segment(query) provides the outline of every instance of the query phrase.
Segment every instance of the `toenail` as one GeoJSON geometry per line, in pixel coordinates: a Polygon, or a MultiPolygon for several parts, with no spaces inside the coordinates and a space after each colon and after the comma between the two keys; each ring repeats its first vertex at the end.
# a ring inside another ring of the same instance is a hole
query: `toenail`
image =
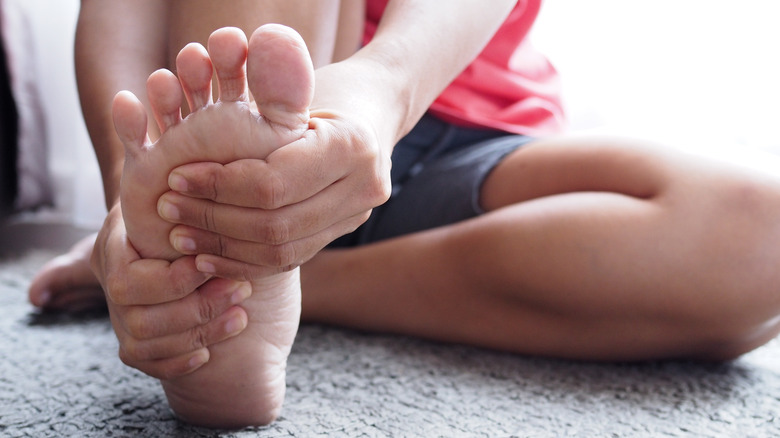
{"type": "Polygon", "coordinates": [[[178,208],[174,205],[168,202],[163,201],[160,205],[158,213],[164,218],[170,220],[180,220],[180,213],[178,208]]]}

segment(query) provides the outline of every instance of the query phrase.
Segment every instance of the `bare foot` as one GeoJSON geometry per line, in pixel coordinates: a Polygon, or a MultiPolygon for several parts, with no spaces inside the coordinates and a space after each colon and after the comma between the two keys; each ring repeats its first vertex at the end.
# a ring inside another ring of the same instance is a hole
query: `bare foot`
{"type": "MultiPolygon", "coordinates": [[[[254,33],[248,45],[244,34],[238,29],[229,28],[216,31],[209,40],[209,51],[194,43],[185,47],[176,59],[180,83],[169,71],[158,71],[151,75],[148,82],[151,107],[162,133],[158,141],[151,145],[146,134],[146,112],[138,100],[128,92],[118,94],[114,102],[114,116],[117,132],[127,149],[121,189],[122,209],[130,241],[142,257],[174,259],[181,255],[169,244],[169,234],[173,226],[158,216],[158,198],[169,190],[167,179],[171,169],[184,164],[201,161],[230,162],[244,158],[264,159],[273,150],[301,138],[308,128],[308,110],[313,94],[313,69],[303,40],[291,29],[277,25],[265,25],[254,33]],[[220,98],[215,104],[211,102],[211,81],[212,63],[217,73],[220,98]],[[179,117],[182,89],[193,112],[183,120],[179,117]],[[248,99],[247,80],[257,103],[257,111],[248,99]]],[[[300,314],[300,290],[298,269],[252,282],[252,296],[242,303],[249,317],[247,327],[240,335],[210,347],[211,360],[192,374],[162,382],[171,407],[184,421],[212,427],[236,427],[269,423],[278,416],[284,396],[286,362],[297,330],[300,314]]]]}
{"type": "Polygon", "coordinates": [[[29,300],[34,306],[47,310],[76,312],[101,308],[105,308],[106,304],[104,293],[97,279],[90,268],[90,259],[96,238],[95,234],[85,237],[74,245],[68,252],[51,260],[40,269],[32,281],[28,292],[29,300]]]}

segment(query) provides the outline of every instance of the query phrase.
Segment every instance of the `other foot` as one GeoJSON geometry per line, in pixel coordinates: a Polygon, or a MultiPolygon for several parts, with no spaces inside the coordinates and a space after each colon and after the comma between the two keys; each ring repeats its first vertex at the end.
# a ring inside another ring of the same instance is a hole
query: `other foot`
{"type": "Polygon", "coordinates": [[[90,268],[90,259],[96,238],[94,234],[84,238],[78,242],[66,253],[56,257],[45,264],[38,272],[32,281],[28,291],[29,301],[35,306],[48,311],[59,311],[78,312],[105,308],[106,304],[104,293],[97,279],[90,268]]]}

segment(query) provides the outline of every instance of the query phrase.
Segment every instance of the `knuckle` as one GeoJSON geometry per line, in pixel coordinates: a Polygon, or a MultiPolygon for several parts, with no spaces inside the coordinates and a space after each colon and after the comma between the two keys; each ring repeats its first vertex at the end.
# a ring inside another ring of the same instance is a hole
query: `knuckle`
{"type": "Polygon", "coordinates": [[[251,180],[255,181],[254,193],[256,198],[257,206],[264,209],[276,209],[282,206],[286,191],[286,185],[283,179],[277,173],[273,172],[269,170],[261,179],[255,175],[251,180]]]}
{"type": "Polygon", "coordinates": [[[280,267],[277,273],[284,273],[289,272],[301,266],[300,265],[299,263],[295,263],[293,264],[292,264],[280,267]]]}
{"type": "Polygon", "coordinates": [[[203,298],[201,298],[198,308],[198,315],[199,319],[198,323],[202,325],[214,319],[218,314],[218,310],[214,304],[210,300],[203,298]]]}
{"type": "Polygon", "coordinates": [[[201,216],[201,222],[203,226],[206,230],[215,231],[217,224],[214,209],[211,207],[206,205],[202,207],[201,216]]]}
{"type": "Polygon", "coordinates": [[[261,220],[257,221],[255,235],[260,239],[260,243],[263,243],[271,245],[278,245],[288,241],[290,233],[290,228],[286,219],[277,215],[273,215],[261,220]]]}
{"type": "Polygon", "coordinates": [[[145,347],[145,344],[133,339],[126,339],[121,346],[120,351],[120,357],[124,363],[133,366],[130,364],[146,361],[150,359],[150,354],[149,349],[145,347]]]}
{"type": "Polygon", "coordinates": [[[340,236],[351,233],[358,229],[361,225],[367,221],[371,214],[372,210],[368,210],[343,221],[339,230],[337,236],[340,236]]]}
{"type": "Polygon", "coordinates": [[[390,176],[391,161],[390,156],[382,152],[378,146],[377,142],[371,140],[371,136],[365,131],[361,131],[351,141],[351,154],[357,158],[359,166],[358,169],[366,169],[369,173],[365,179],[362,192],[365,199],[372,207],[378,206],[388,200],[392,191],[390,176]]]}
{"type": "Polygon", "coordinates": [[[254,278],[256,274],[254,270],[249,264],[245,263],[241,264],[239,276],[242,279],[246,281],[250,281],[254,278]]]}
{"type": "Polygon", "coordinates": [[[231,266],[230,271],[231,273],[230,278],[238,281],[251,281],[258,278],[267,276],[276,273],[276,268],[269,268],[270,262],[262,262],[261,260],[262,265],[258,265],[241,262],[237,262],[231,266]]]}
{"type": "Polygon", "coordinates": [[[197,327],[191,330],[190,333],[189,346],[190,344],[191,352],[208,346],[208,342],[209,338],[206,330],[202,325],[201,327],[197,327]]]}
{"type": "Polygon", "coordinates": [[[229,257],[229,253],[232,246],[227,242],[228,238],[218,233],[215,240],[215,247],[214,249],[216,254],[225,257],[229,257]]]}
{"type": "Polygon", "coordinates": [[[294,245],[290,243],[273,246],[270,251],[272,267],[284,267],[295,264],[297,254],[294,245]]]}
{"type": "Polygon", "coordinates": [[[127,350],[123,344],[119,349],[118,355],[121,362],[128,366],[133,367],[135,367],[136,361],[129,355],[127,350]]]}
{"type": "Polygon", "coordinates": [[[184,270],[171,270],[169,279],[165,281],[164,285],[167,290],[166,294],[173,297],[181,297],[187,295],[192,290],[193,284],[191,273],[184,270]]]}
{"type": "Polygon", "coordinates": [[[391,183],[389,178],[387,178],[384,172],[376,171],[370,179],[369,184],[367,183],[366,194],[371,205],[373,207],[383,204],[388,200],[391,194],[391,183]]]}
{"type": "Polygon", "coordinates": [[[124,324],[125,329],[130,336],[135,339],[148,339],[152,337],[152,333],[145,314],[142,309],[136,308],[128,308],[124,315],[124,324]]]}
{"type": "Polygon", "coordinates": [[[128,284],[125,276],[114,270],[113,272],[109,273],[106,279],[106,293],[111,301],[116,304],[124,306],[129,304],[128,284]]]}
{"type": "Polygon", "coordinates": [[[368,220],[372,213],[372,209],[369,209],[360,214],[356,216],[354,221],[350,224],[348,225],[351,227],[355,227],[349,232],[355,231],[357,228],[368,220]]]}
{"type": "Polygon", "coordinates": [[[221,181],[219,177],[220,173],[213,170],[217,169],[212,169],[212,171],[207,173],[206,179],[207,179],[205,188],[206,196],[207,198],[218,202],[221,200],[220,193],[221,193],[219,189],[221,181]]]}
{"type": "Polygon", "coordinates": [[[169,380],[180,376],[185,373],[179,368],[184,368],[181,366],[164,364],[164,365],[153,368],[149,368],[148,367],[149,371],[143,371],[151,376],[158,379],[163,380],[169,380]]]}

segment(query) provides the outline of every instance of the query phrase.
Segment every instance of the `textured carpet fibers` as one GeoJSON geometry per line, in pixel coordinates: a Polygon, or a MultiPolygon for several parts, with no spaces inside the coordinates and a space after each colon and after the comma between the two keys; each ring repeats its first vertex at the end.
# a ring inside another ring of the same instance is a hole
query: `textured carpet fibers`
{"type": "Polygon", "coordinates": [[[78,436],[83,437],[219,437],[340,436],[517,436],[521,437],[594,436],[747,437],[780,436],[780,344],[777,340],[731,364],[704,364],[681,362],[630,364],[596,364],[531,358],[459,346],[444,345],[401,337],[371,335],[322,326],[302,326],[289,361],[287,398],[281,419],[268,427],[237,431],[216,431],[189,427],[173,418],[157,381],[123,365],[116,356],[117,344],[106,315],[94,314],[75,316],[37,314],[26,301],[26,289],[35,270],[56,252],[35,250],[0,258],[0,437],[78,436]]]}

